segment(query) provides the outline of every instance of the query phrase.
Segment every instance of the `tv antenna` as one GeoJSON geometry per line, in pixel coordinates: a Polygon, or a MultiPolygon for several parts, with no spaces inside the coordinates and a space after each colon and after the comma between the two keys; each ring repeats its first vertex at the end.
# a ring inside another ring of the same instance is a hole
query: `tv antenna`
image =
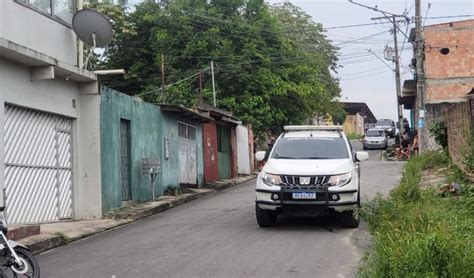
{"type": "Polygon", "coordinates": [[[111,42],[113,34],[112,31],[112,26],[108,18],[99,12],[91,9],[82,9],[74,14],[72,21],[73,30],[79,39],[91,47],[91,48],[87,57],[84,64],[83,69],[86,69],[91,56],[95,48],[99,47],[100,48],[107,46],[111,42]]]}

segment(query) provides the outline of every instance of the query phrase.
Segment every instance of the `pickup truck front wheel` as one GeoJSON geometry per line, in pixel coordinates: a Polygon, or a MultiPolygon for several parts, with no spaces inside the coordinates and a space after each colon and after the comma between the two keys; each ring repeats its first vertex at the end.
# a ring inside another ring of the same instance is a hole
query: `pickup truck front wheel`
{"type": "Polygon", "coordinates": [[[349,210],[351,211],[345,211],[341,213],[341,223],[343,227],[348,228],[357,228],[359,225],[359,216],[357,215],[356,214],[354,210],[349,210]]]}
{"type": "Polygon", "coordinates": [[[272,227],[276,225],[277,220],[277,216],[276,212],[266,210],[262,209],[256,204],[256,217],[258,225],[263,228],[266,227],[272,227]]]}

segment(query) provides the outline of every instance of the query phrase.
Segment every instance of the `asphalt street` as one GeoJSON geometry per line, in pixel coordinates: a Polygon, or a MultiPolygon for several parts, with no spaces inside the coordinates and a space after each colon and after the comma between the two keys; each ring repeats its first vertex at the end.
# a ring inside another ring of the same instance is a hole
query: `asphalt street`
{"type": "MultiPolygon", "coordinates": [[[[320,218],[281,218],[276,228],[260,229],[256,223],[254,209],[255,203],[254,180],[241,185],[183,205],[134,223],[88,238],[84,239],[37,256],[41,267],[42,277],[254,277],[353,277],[364,251],[368,246],[370,239],[363,223],[358,229],[347,229],[340,227],[338,219],[326,217],[320,218]]],[[[362,164],[361,190],[363,198],[371,198],[378,192],[385,194],[399,182],[402,162],[387,162],[379,161],[380,151],[369,151],[371,159],[362,164]]],[[[359,142],[353,142],[354,149],[358,150],[362,147],[359,142]]]]}

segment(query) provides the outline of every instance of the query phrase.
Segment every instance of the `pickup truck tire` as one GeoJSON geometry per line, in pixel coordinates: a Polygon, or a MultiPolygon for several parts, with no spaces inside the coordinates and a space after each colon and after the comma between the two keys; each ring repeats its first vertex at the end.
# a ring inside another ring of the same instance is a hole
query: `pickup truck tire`
{"type": "Polygon", "coordinates": [[[351,211],[345,211],[341,213],[341,223],[343,227],[348,228],[357,228],[359,225],[359,218],[352,209],[351,211]]]}
{"type": "Polygon", "coordinates": [[[262,209],[257,205],[256,206],[256,217],[258,225],[263,228],[268,227],[272,227],[276,225],[277,220],[277,216],[276,212],[266,210],[262,209]]]}

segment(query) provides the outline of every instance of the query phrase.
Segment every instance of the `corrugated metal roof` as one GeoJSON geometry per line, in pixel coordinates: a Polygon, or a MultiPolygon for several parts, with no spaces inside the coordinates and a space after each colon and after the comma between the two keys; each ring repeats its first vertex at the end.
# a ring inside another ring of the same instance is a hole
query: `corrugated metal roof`
{"type": "Polygon", "coordinates": [[[214,120],[210,117],[198,112],[180,105],[168,104],[157,104],[157,106],[160,106],[163,112],[177,113],[178,114],[184,117],[189,118],[193,120],[205,123],[212,121],[214,120]]]}

